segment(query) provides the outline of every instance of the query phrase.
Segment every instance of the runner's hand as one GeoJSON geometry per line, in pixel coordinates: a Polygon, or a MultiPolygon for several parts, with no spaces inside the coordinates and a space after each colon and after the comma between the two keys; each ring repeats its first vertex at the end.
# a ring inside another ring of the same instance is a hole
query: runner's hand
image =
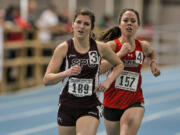
{"type": "Polygon", "coordinates": [[[151,66],[151,71],[155,77],[159,76],[160,74],[160,70],[158,68],[156,63],[154,61],[151,66]]]}
{"type": "Polygon", "coordinates": [[[105,81],[101,83],[97,86],[96,87],[94,91],[97,92],[95,91],[103,92],[107,90],[110,86],[111,85],[107,82],[105,81]]]}
{"type": "Polygon", "coordinates": [[[127,42],[123,44],[121,50],[121,52],[123,55],[124,56],[129,52],[131,51],[131,45],[127,42]]]}
{"type": "Polygon", "coordinates": [[[81,73],[81,68],[79,64],[77,65],[75,65],[73,66],[67,70],[66,69],[67,72],[68,77],[69,76],[78,75],[81,73]]]}

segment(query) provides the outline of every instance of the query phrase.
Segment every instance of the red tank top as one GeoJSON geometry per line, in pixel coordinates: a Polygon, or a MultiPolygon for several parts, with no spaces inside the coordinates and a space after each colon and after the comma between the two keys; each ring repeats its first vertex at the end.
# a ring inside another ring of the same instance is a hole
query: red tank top
{"type": "MultiPolygon", "coordinates": [[[[142,50],[142,48],[140,42],[137,40],[135,40],[136,46],[135,50],[132,52],[127,53],[121,60],[123,61],[124,65],[124,70],[112,84],[108,90],[104,92],[104,100],[103,102],[104,106],[111,108],[124,109],[133,104],[139,102],[144,102],[143,94],[142,92],[141,85],[142,81],[141,74],[141,70],[144,60],[145,56],[142,50]]],[[[115,53],[116,51],[116,53],[121,49],[122,45],[119,40],[120,39],[115,39],[116,47],[115,53]]]]}

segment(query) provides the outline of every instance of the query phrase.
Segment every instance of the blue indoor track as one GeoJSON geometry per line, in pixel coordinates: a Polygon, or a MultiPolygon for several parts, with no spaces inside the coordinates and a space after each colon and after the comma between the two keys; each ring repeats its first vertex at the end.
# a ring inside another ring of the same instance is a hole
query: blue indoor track
{"type": "MultiPolygon", "coordinates": [[[[57,135],[57,125],[56,120],[58,100],[58,96],[61,90],[59,83],[58,85],[47,87],[42,86],[40,87],[25,90],[16,93],[5,95],[0,95],[0,135],[57,135]]],[[[144,94],[145,100],[145,115],[140,129],[137,135],[180,135],[180,67],[161,68],[161,76],[156,78],[152,75],[150,71],[143,71],[142,76],[143,80],[143,84],[142,86],[144,94]]],[[[104,124],[102,118],[98,131],[97,135],[106,135],[104,124]]],[[[102,75],[101,80],[105,79],[102,75]]]]}

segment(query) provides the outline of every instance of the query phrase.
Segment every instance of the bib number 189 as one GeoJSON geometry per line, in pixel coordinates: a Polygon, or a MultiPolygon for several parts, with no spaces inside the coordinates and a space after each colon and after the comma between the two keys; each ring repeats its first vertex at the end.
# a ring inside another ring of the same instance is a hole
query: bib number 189
{"type": "Polygon", "coordinates": [[[81,93],[88,94],[89,86],[88,84],[79,84],[73,83],[73,93],[81,93]]]}
{"type": "Polygon", "coordinates": [[[79,97],[89,96],[92,95],[92,88],[93,80],[91,79],[86,79],[74,78],[70,78],[69,81],[69,87],[68,92],[73,95],[79,97]]]}

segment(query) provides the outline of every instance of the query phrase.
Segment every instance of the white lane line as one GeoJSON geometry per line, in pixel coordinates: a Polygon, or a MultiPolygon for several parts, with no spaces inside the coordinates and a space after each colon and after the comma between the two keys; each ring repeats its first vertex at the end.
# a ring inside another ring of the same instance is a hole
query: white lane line
{"type": "Polygon", "coordinates": [[[180,106],[177,107],[173,109],[160,111],[152,114],[148,116],[147,116],[143,119],[143,123],[146,123],[154,120],[161,119],[163,117],[172,116],[170,115],[179,114],[180,112],[180,106]]]}
{"type": "Polygon", "coordinates": [[[178,87],[179,82],[173,82],[171,83],[163,83],[162,85],[162,83],[158,85],[147,86],[143,86],[142,88],[144,93],[146,94],[150,94],[162,92],[172,91],[173,90],[177,90],[179,88],[180,91],[180,87],[178,87]]]}
{"type": "Polygon", "coordinates": [[[34,116],[37,115],[43,114],[51,112],[53,112],[58,108],[54,106],[46,106],[48,107],[40,108],[36,109],[20,113],[14,114],[9,114],[4,116],[0,116],[0,122],[4,122],[10,120],[21,119],[34,116]]]}
{"type": "Polygon", "coordinates": [[[37,87],[24,89],[25,90],[21,90],[15,93],[11,93],[4,95],[0,95],[0,99],[1,97],[3,99],[4,97],[4,99],[9,98],[15,97],[18,98],[26,96],[29,96],[43,92],[44,94],[44,91],[48,91],[50,89],[48,87],[40,86],[37,87]]]}
{"type": "MultiPolygon", "coordinates": [[[[47,124],[39,126],[39,127],[32,128],[19,131],[8,134],[9,135],[26,135],[39,132],[42,131],[48,130],[53,128],[57,128],[57,123],[56,122],[52,122],[52,123],[47,124]]],[[[104,131],[97,133],[97,135],[106,135],[106,131],[104,129],[104,131]]]]}
{"type": "MultiPolygon", "coordinates": [[[[144,117],[143,121],[141,122],[145,123],[155,120],[160,119],[164,117],[166,117],[180,113],[180,106],[179,106],[175,108],[170,110],[165,110],[155,113],[152,114],[148,116],[144,117]]],[[[39,127],[32,128],[19,131],[12,133],[8,134],[11,135],[27,135],[29,134],[38,132],[48,130],[54,128],[58,127],[57,126],[57,123],[53,122],[55,123],[51,123],[39,126],[39,127]]],[[[104,130],[100,132],[96,135],[106,135],[106,131],[104,130]]],[[[176,134],[179,135],[179,134],[180,133],[176,134]]]]}
{"type": "MultiPolygon", "coordinates": [[[[55,128],[57,125],[57,123],[52,123],[55,125],[51,126],[47,126],[52,124],[46,124],[46,126],[44,126],[45,128],[41,130],[39,129],[42,129],[38,127],[36,128],[31,128],[34,129],[35,132],[40,131],[46,130],[50,128],[55,128]]],[[[150,120],[154,119],[152,120],[156,119],[155,116],[150,116],[152,115],[148,116],[150,120]]],[[[103,131],[99,133],[97,134],[99,135],[103,135],[107,132],[103,131]]],[[[163,100],[157,100],[161,97],[156,98],[156,101],[161,102],[165,101],[163,100]]],[[[154,103],[152,102],[154,99],[155,98],[151,99],[148,100],[150,100],[149,104],[154,103]]],[[[31,129],[27,129],[26,132],[28,130],[32,132],[31,129]]],[[[170,112],[174,114],[176,112],[170,112]]],[[[170,98],[171,100],[175,98],[170,98]]],[[[154,115],[157,115],[157,113],[155,114],[154,112],[154,115]]],[[[149,120],[145,120],[146,122],[149,120]]],[[[164,100],[167,101],[167,99],[164,100]]],[[[178,95],[177,98],[179,97],[178,95]]],[[[26,134],[21,134],[24,135],[26,134]]],[[[176,93],[175,95],[177,95],[176,93]]],[[[165,117],[164,115],[163,117],[165,117]]]]}
{"type": "Polygon", "coordinates": [[[105,129],[104,131],[97,133],[97,135],[107,135],[105,129]]]}
{"type": "MultiPolygon", "coordinates": [[[[34,115],[38,115],[41,114],[51,112],[57,109],[57,108],[52,106],[48,106],[48,107],[41,108],[33,110],[20,113],[16,114],[10,114],[2,116],[0,116],[0,122],[10,120],[22,118],[29,117],[34,115]]],[[[146,99],[145,103],[147,104],[145,105],[148,105],[167,102],[178,99],[180,98],[180,93],[173,93],[171,94],[159,97],[154,98],[150,98],[146,99]]],[[[50,99],[52,99],[51,97],[50,99]]]]}
{"type": "MultiPolygon", "coordinates": [[[[174,109],[161,111],[156,113],[154,113],[148,116],[144,117],[142,123],[146,123],[154,120],[160,119],[164,117],[173,116],[171,115],[179,114],[180,112],[180,106],[175,108],[174,109]]],[[[101,132],[96,135],[106,135],[106,131],[105,130],[101,132]]],[[[178,135],[180,135],[180,133],[175,134],[178,135]]]]}
{"type": "Polygon", "coordinates": [[[0,95],[0,101],[3,100],[9,101],[8,100],[8,99],[19,100],[23,97],[30,96],[34,96],[40,93],[45,93],[47,91],[57,91],[57,88],[60,92],[61,88],[61,83],[58,83],[58,84],[50,86],[45,86],[47,87],[43,86],[39,86],[31,88],[26,88],[28,89],[21,90],[15,93],[11,93],[3,95],[0,95]],[[16,98],[18,99],[13,99],[16,98]]]}
{"type": "MultiPolygon", "coordinates": [[[[9,108],[22,106],[25,105],[32,104],[36,102],[40,103],[43,102],[45,102],[51,100],[46,97],[45,95],[43,98],[47,98],[42,100],[38,98],[32,99],[34,100],[28,98],[24,99],[19,99],[3,103],[0,103],[0,109],[5,109],[9,108]],[[17,102],[14,102],[15,101],[17,102]]],[[[160,84],[147,87],[145,86],[143,87],[145,95],[146,94],[153,93],[157,93],[167,91],[172,91],[173,88],[175,90],[177,87],[177,83],[171,82],[173,83],[168,84],[170,83],[164,83],[163,86],[160,82],[160,84]]],[[[33,90],[31,94],[38,93],[43,90],[33,90]]],[[[19,95],[16,95],[16,97],[21,96],[19,97],[24,96],[26,95],[25,91],[24,93],[19,93],[19,95]]],[[[44,91],[46,91],[50,89],[51,88],[56,88],[53,86],[54,87],[50,86],[52,87],[44,87],[44,91]]],[[[56,97],[54,96],[52,99],[53,99],[56,97]]],[[[27,94],[29,95],[31,93],[27,94]]]]}
{"type": "MultiPolygon", "coordinates": [[[[52,99],[56,99],[57,97],[57,95],[46,95],[44,96],[32,98],[20,99],[16,100],[16,103],[15,101],[11,101],[4,103],[0,103],[0,109],[4,109],[13,108],[21,106],[26,105],[37,103],[52,101],[52,99]]],[[[157,86],[158,85],[147,87],[142,88],[144,89],[144,93],[146,94],[155,93],[171,91],[174,89],[174,91],[177,87],[177,83],[175,84],[176,83],[172,83],[170,84],[166,84],[168,85],[164,84],[163,86],[161,85],[159,85],[157,86]]]]}
{"type": "MultiPolygon", "coordinates": [[[[141,122],[146,123],[154,120],[161,119],[163,117],[165,117],[180,113],[180,106],[175,108],[174,109],[161,111],[156,113],[154,113],[148,116],[144,117],[143,121],[141,122]]],[[[51,123],[43,125],[33,128],[23,130],[11,133],[8,135],[26,135],[42,131],[48,130],[53,128],[57,128],[57,124],[58,123],[55,122],[51,123]]],[[[106,131],[104,130],[100,132],[96,135],[106,135],[106,131]]]]}
{"type": "Polygon", "coordinates": [[[32,98],[34,97],[32,97],[21,100],[23,99],[21,99],[13,101],[11,101],[4,103],[0,103],[0,109],[2,109],[15,108],[25,105],[33,104],[36,103],[34,104],[48,102],[53,100],[57,98],[59,96],[55,95],[47,95],[43,96],[40,96],[32,98]]]}
{"type": "Polygon", "coordinates": [[[149,105],[161,103],[164,103],[175,100],[180,98],[180,92],[178,93],[174,93],[170,94],[157,97],[151,98],[146,98],[145,101],[145,105],[149,105]]]}
{"type": "MultiPolygon", "coordinates": [[[[4,121],[9,120],[17,119],[27,117],[44,113],[52,112],[52,111],[56,110],[56,107],[51,107],[51,106],[47,108],[43,108],[27,112],[21,113],[14,115],[4,116],[0,117],[0,122],[4,121]]],[[[175,114],[180,113],[180,107],[177,108],[165,111],[158,112],[145,117],[143,120],[143,124],[144,123],[164,117],[175,114]]],[[[31,133],[33,133],[46,130],[53,128],[56,128],[57,124],[58,123],[53,123],[44,125],[34,128],[29,129],[16,132],[14,132],[18,134],[10,134],[13,135],[25,135],[31,133]],[[55,126],[52,126],[53,125],[55,126]]],[[[174,94],[162,96],[162,97],[153,98],[149,99],[149,104],[153,104],[163,102],[169,102],[167,101],[172,100],[178,99],[180,98],[180,94],[174,93],[174,94]]],[[[99,135],[105,135],[106,133],[107,132],[103,131],[99,133],[97,134],[99,135]]]]}
{"type": "Polygon", "coordinates": [[[47,130],[52,128],[56,128],[57,127],[57,123],[55,122],[47,124],[44,125],[41,125],[41,126],[29,129],[27,129],[20,131],[12,133],[8,134],[10,135],[26,135],[34,133],[41,131],[47,130]]]}

